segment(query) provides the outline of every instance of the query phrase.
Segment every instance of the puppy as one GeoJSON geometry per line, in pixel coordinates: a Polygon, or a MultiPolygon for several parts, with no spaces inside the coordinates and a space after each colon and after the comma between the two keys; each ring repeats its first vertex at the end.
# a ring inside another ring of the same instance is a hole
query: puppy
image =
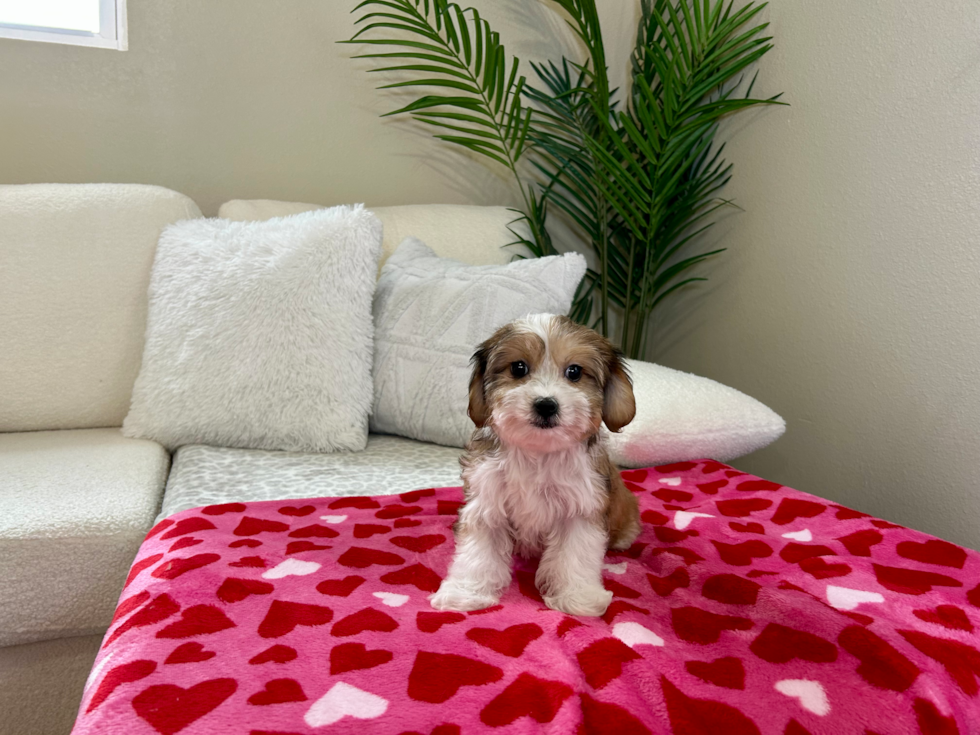
{"type": "Polygon", "coordinates": [[[535,583],[548,607],[574,615],[601,616],[613,595],[602,587],[602,566],[606,548],[628,549],[640,531],[638,505],[608,457],[600,430],[602,423],[615,433],[632,420],[636,410],[631,380],[616,349],[599,334],[560,315],[532,315],[501,328],[474,353],[468,412],[477,427],[461,459],[465,501],[454,528],[457,548],[448,575],[430,601],[435,609],[467,611],[493,606],[510,582],[513,553],[541,555],[535,583]]]}

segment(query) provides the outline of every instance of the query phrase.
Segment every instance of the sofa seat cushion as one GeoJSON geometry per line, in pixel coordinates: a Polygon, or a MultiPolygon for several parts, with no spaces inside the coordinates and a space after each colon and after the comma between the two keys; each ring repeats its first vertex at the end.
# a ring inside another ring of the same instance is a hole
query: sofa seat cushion
{"type": "Polygon", "coordinates": [[[78,430],[0,434],[0,589],[0,646],[103,632],[107,627],[132,561],[157,512],[169,469],[169,455],[160,445],[149,441],[124,438],[117,429],[78,430]]]}
{"type": "Polygon", "coordinates": [[[159,519],[198,506],[238,502],[331,496],[395,494],[417,489],[459,484],[460,472],[458,461],[461,450],[388,435],[370,435],[364,452],[320,454],[224,448],[195,445],[182,447],[176,452],[159,519]]]}

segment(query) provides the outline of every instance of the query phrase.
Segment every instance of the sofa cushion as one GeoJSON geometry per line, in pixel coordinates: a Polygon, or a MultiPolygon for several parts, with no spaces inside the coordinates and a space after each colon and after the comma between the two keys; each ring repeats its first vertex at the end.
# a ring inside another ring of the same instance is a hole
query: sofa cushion
{"type": "Polygon", "coordinates": [[[159,519],[180,511],[205,505],[262,500],[403,493],[417,489],[460,484],[459,450],[392,436],[370,435],[365,451],[345,454],[314,454],[211,447],[200,445],[184,446],[176,452],[159,519]]]}
{"type": "MultiPolygon", "coordinates": [[[[514,256],[528,254],[522,246],[510,245],[516,239],[507,227],[517,218],[515,212],[504,207],[465,205],[428,204],[370,208],[384,224],[383,246],[380,262],[381,266],[405,238],[414,237],[423,241],[440,256],[454,259],[470,265],[491,265],[509,263],[514,256]]],[[[221,205],[218,217],[240,221],[255,221],[290,215],[322,208],[322,205],[268,200],[233,200],[221,205]]]]}
{"type": "Polygon", "coordinates": [[[95,184],[78,185],[48,184],[0,187],[0,365],[0,432],[118,426],[126,415],[143,348],[147,288],[157,240],[163,227],[177,220],[202,216],[195,203],[181,194],[155,186],[95,184]]]}
{"type": "Polygon", "coordinates": [[[0,497],[3,509],[0,522],[0,646],[104,631],[107,627],[131,563],[158,508],[169,466],[169,455],[155,442],[124,438],[117,429],[83,430],[0,434],[0,497]]]}

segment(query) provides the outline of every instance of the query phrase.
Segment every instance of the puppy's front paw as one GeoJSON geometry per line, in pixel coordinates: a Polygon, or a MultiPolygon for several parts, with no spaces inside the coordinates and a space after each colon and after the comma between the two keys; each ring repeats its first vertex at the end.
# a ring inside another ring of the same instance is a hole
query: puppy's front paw
{"type": "Polygon", "coordinates": [[[604,614],[612,599],[612,593],[600,586],[590,586],[565,590],[558,594],[543,597],[545,603],[548,607],[571,615],[599,617],[604,614]]]}
{"type": "Polygon", "coordinates": [[[451,582],[444,581],[437,592],[429,596],[429,600],[432,607],[438,610],[467,611],[478,610],[493,606],[498,603],[498,597],[481,592],[463,588],[451,582]]]}

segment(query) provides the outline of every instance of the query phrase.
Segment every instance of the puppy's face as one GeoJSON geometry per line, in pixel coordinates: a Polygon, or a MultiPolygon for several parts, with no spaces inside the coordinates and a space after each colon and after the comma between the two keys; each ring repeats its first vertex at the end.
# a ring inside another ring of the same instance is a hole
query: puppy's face
{"type": "Polygon", "coordinates": [[[595,332],[564,317],[549,315],[534,315],[503,327],[479,347],[473,358],[473,371],[470,387],[469,415],[479,428],[489,424],[504,443],[537,452],[553,452],[573,446],[596,434],[604,420],[609,430],[618,431],[632,420],[635,410],[632,386],[619,354],[608,341],[595,332]]]}

